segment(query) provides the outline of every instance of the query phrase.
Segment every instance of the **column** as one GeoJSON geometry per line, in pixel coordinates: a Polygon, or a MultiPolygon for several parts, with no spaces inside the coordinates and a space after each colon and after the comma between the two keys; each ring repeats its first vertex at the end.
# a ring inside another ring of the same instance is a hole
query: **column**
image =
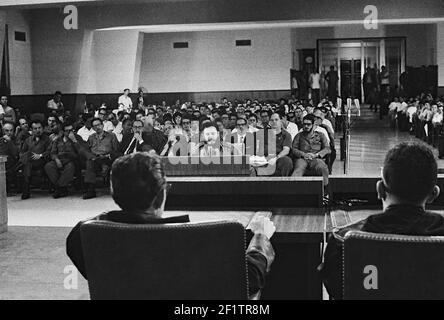
{"type": "Polygon", "coordinates": [[[436,59],[438,67],[438,85],[440,93],[443,94],[444,92],[444,22],[441,22],[437,24],[437,33],[436,31],[437,42],[436,49],[437,47],[436,58],[436,59]]]}

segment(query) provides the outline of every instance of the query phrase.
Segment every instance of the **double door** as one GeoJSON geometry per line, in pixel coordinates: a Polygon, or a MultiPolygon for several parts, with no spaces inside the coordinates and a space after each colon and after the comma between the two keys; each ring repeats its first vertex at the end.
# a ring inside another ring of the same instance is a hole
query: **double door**
{"type": "Polygon", "coordinates": [[[340,78],[341,86],[340,84],[341,92],[341,96],[343,99],[350,98],[356,99],[355,98],[361,99],[361,59],[340,59],[340,78]]]}

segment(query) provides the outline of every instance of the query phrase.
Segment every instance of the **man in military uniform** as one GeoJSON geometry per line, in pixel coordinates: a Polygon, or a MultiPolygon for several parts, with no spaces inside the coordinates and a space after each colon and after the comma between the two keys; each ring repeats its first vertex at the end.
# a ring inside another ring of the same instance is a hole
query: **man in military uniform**
{"type": "Polygon", "coordinates": [[[324,187],[328,187],[328,178],[329,172],[327,164],[321,159],[331,152],[329,144],[324,134],[314,130],[315,117],[311,114],[307,114],[303,119],[303,130],[297,134],[292,144],[292,154],[295,160],[294,165],[294,171],[292,176],[303,176],[307,170],[313,171],[317,175],[323,175],[324,187]]]}

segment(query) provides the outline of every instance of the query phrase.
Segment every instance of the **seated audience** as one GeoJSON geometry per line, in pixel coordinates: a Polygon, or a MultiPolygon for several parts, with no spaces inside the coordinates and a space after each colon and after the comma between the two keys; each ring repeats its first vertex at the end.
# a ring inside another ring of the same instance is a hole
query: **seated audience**
{"type": "Polygon", "coordinates": [[[291,135],[291,139],[292,141],[299,131],[298,126],[294,123],[289,121],[287,115],[284,111],[280,111],[279,113],[282,123],[284,131],[285,130],[291,135]]]}
{"type": "Polygon", "coordinates": [[[275,167],[273,176],[290,176],[293,169],[293,164],[290,156],[289,158],[291,146],[291,135],[282,128],[282,124],[280,116],[278,113],[273,113],[269,122],[270,129],[262,130],[257,133],[259,137],[259,146],[258,155],[264,154],[263,155],[268,158],[268,167],[275,167]],[[264,149],[262,154],[262,148],[264,149]]]}
{"type": "Polygon", "coordinates": [[[14,134],[14,125],[9,122],[4,122],[2,129],[2,134],[0,134],[0,156],[7,156],[6,167],[6,185],[7,193],[11,193],[12,184],[14,184],[16,180],[16,167],[18,158],[18,154],[19,150],[15,141],[14,134]]]}
{"type": "Polygon", "coordinates": [[[52,99],[47,102],[47,115],[53,114],[56,115],[63,113],[65,110],[64,111],[64,106],[61,100],[62,95],[60,91],[56,91],[52,99]]]}
{"type": "Polygon", "coordinates": [[[231,154],[236,155],[256,155],[256,134],[250,132],[248,126],[246,118],[238,118],[236,122],[236,128],[227,140],[231,145],[231,154]]]}
{"type": "Polygon", "coordinates": [[[342,299],[342,245],[346,232],[353,230],[361,230],[365,232],[425,236],[444,236],[444,217],[437,213],[426,211],[426,204],[432,203],[439,195],[440,191],[437,185],[437,163],[432,151],[425,145],[421,143],[401,143],[390,150],[385,157],[381,180],[377,182],[376,186],[378,197],[383,202],[383,213],[372,215],[366,219],[346,226],[333,232],[329,239],[324,255],[324,263],[318,267],[330,297],[337,299],[342,299]]]}
{"type": "Polygon", "coordinates": [[[322,175],[325,189],[327,190],[328,184],[329,183],[328,178],[329,172],[327,164],[321,159],[331,152],[329,144],[325,135],[324,134],[314,130],[315,117],[311,114],[307,114],[303,120],[303,130],[297,134],[292,144],[292,150],[293,158],[295,159],[293,176],[304,176],[307,170],[313,171],[317,175],[322,175]]]}
{"type": "Polygon", "coordinates": [[[49,137],[43,132],[43,125],[41,121],[36,119],[31,122],[32,135],[25,140],[20,151],[20,164],[22,165],[24,182],[23,185],[22,199],[24,200],[30,198],[30,181],[32,170],[43,169],[49,157],[49,149],[51,141],[49,137]]]}
{"type": "Polygon", "coordinates": [[[147,145],[144,140],[145,133],[143,132],[144,126],[143,121],[135,120],[132,124],[132,130],[129,130],[123,134],[122,140],[119,145],[118,152],[119,150],[119,155],[125,155],[138,152],[139,151],[148,151],[152,150],[151,146],[147,145]]]}
{"type": "Polygon", "coordinates": [[[18,125],[16,129],[15,135],[16,139],[16,144],[20,149],[24,141],[25,140],[31,135],[31,131],[30,131],[28,122],[27,118],[22,116],[23,117],[19,117],[18,121],[18,125]]]}
{"type": "MultiPolygon", "coordinates": [[[[123,223],[138,224],[181,223],[186,223],[190,221],[187,215],[166,218],[162,217],[167,196],[167,183],[162,163],[158,157],[144,153],[137,153],[121,157],[116,160],[112,168],[111,191],[113,199],[121,209],[101,214],[91,220],[105,220],[123,223]]],[[[275,231],[273,223],[268,218],[262,218],[252,223],[253,237],[246,251],[246,258],[248,273],[249,294],[253,295],[264,287],[266,274],[270,269],[274,259],[274,250],[269,240],[275,231]]],[[[67,254],[84,278],[88,279],[82,248],[80,228],[85,221],[81,221],[75,226],[67,238],[66,246],[67,254]]]]}
{"type": "Polygon", "coordinates": [[[271,128],[269,123],[270,121],[270,114],[268,110],[263,109],[263,110],[260,111],[261,123],[256,127],[259,129],[269,129],[271,128]]]}
{"type": "Polygon", "coordinates": [[[95,133],[95,132],[92,127],[92,123],[91,123],[93,119],[92,117],[88,117],[85,122],[83,127],[80,128],[77,132],[78,135],[86,142],[87,142],[89,137],[93,134],[95,133]]]}
{"type": "Polygon", "coordinates": [[[145,144],[151,149],[152,149],[159,155],[162,151],[164,147],[168,140],[168,137],[165,136],[163,132],[159,130],[154,128],[154,117],[150,115],[144,118],[144,132],[143,139],[145,144]]]}
{"type": "Polygon", "coordinates": [[[45,164],[45,171],[49,179],[55,188],[53,196],[55,199],[68,196],[68,185],[73,181],[76,170],[76,165],[79,161],[80,154],[87,152],[87,147],[81,137],[73,132],[74,128],[72,123],[67,122],[61,125],[62,134],[56,138],[56,140],[51,144],[50,155],[52,160],[45,164]]]}
{"type": "Polygon", "coordinates": [[[94,129],[95,133],[88,138],[88,144],[90,149],[90,153],[87,157],[86,164],[86,170],[84,178],[86,189],[83,199],[90,199],[96,197],[95,187],[96,179],[96,172],[101,172],[102,174],[106,174],[117,154],[119,145],[116,136],[112,133],[107,132],[103,130],[103,121],[99,118],[92,119],[92,128],[94,129]]]}
{"type": "Polygon", "coordinates": [[[131,133],[132,131],[133,121],[130,119],[125,119],[124,117],[123,121],[119,122],[118,127],[117,125],[113,132],[116,136],[116,137],[119,142],[119,144],[122,140],[124,135],[127,135],[131,133]]]}
{"type": "Polygon", "coordinates": [[[120,111],[124,111],[128,113],[130,113],[133,106],[133,104],[131,98],[129,97],[130,89],[125,89],[123,95],[119,96],[118,101],[118,110],[120,111]]]}
{"type": "Polygon", "coordinates": [[[16,114],[13,108],[9,106],[8,105],[8,99],[6,95],[2,95],[0,98],[0,121],[6,122],[6,121],[11,123],[15,125],[17,120],[16,118],[16,114]]]}

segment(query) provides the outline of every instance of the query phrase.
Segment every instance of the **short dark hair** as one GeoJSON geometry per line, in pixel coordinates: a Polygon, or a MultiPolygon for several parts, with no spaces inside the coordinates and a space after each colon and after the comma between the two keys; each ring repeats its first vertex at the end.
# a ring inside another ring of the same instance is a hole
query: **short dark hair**
{"type": "Polygon", "coordinates": [[[43,128],[43,124],[41,120],[39,119],[35,119],[31,121],[30,126],[32,127],[33,124],[40,124],[43,128]]]}
{"type": "Polygon", "coordinates": [[[201,127],[202,127],[201,129],[202,133],[206,128],[216,127],[214,128],[219,132],[218,126],[214,123],[210,121],[211,122],[207,122],[203,123],[201,127]]]}
{"type": "Polygon", "coordinates": [[[151,155],[146,152],[138,152],[138,153],[126,155],[116,159],[112,166],[111,178],[112,184],[112,196],[117,205],[124,210],[145,210],[152,207],[156,209],[160,207],[163,201],[163,191],[166,187],[166,182],[164,168],[160,158],[156,155],[151,155]]]}
{"type": "Polygon", "coordinates": [[[432,191],[437,182],[437,163],[432,151],[428,146],[423,143],[401,143],[389,150],[384,160],[383,175],[384,180],[388,192],[402,199],[417,201],[425,199],[428,194],[432,191]]]}
{"type": "MultiPolygon", "coordinates": [[[[129,118],[127,118],[123,120],[122,125],[122,126],[126,124],[127,122],[131,122],[132,125],[133,122],[134,121],[129,118]]],[[[137,121],[139,120],[134,120],[137,121]]]]}
{"type": "Polygon", "coordinates": [[[92,119],[91,122],[91,126],[94,122],[95,121],[100,121],[101,124],[103,124],[103,123],[102,119],[96,117],[92,119]]]}
{"type": "Polygon", "coordinates": [[[315,121],[315,118],[313,114],[307,114],[307,115],[303,117],[303,121],[306,120],[308,120],[312,122],[313,125],[315,121]]]}
{"type": "Polygon", "coordinates": [[[261,115],[261,118],[263,113],[267,113],[268,116],[270,116],[270,114],[269,110],[263,109],[261,110],[260,111],[260,117],[261,115]]]}
{"type": "Polygon", "coordinates": [[[257,122],[258,118],[256,114],[252,113],[247,117],[250,118],[254,117],[257,122]]]}

